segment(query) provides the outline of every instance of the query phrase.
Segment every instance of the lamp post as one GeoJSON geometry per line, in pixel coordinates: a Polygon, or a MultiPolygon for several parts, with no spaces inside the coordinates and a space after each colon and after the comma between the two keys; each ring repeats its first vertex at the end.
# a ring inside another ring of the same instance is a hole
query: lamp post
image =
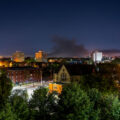
{"type": "Polygon", "coordinates": [[[42,69],[41,71],[41,87],[42,85],[42,69]]]}
{"type": "Polygon", "coordinates": [[[34,82],[32,76],[32,74],[30,74],[30,79],[33,83],[33,88],[34,86],[34,82]]]}

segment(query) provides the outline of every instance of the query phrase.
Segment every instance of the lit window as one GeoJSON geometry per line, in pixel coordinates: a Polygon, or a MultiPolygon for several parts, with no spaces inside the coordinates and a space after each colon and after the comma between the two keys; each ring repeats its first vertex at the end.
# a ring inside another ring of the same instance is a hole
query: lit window
{"type": "Polygon", "coordinates": [[[63,73],[61,75],[61,80],[66,80],[66,75],[67,74],[63,73]]]}

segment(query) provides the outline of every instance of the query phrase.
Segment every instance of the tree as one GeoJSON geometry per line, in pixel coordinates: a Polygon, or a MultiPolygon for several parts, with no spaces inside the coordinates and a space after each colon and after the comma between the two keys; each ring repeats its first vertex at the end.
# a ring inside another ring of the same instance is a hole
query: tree
{"type": "Polygon", "coordinates": [[[111,62],[114,64],[120,64],[120,58],[116,58],[111,62]]]}
{"type": "Polygon", "coordinates": [[[16,90],[14,91],[13,91],[12,95],[10,97],[10,102],[12,107],[13,113],[15,113],[18,119],[21,120],[29,120],[29,115],[28,100],[28,96],[26,92],[27,91],[20,90],[16,90]]]}
{"type": "Polygon", "coordinates": [[[117,94],[116,96],[112,94],[106,93],[101,92],[96,89],[89,89],[86,91],[81,89],[79,84],[73,83],[69,85],[64,87],[62,94],[59,97],[58,107],[56,111],[57,111],[55,115],[54,113],[54,120],[90,120],[120,120],[120,99],[119,101],[117,94]]]}
{"type": "Polygon", "coordinates": [[[12,88],[12,81],[7,77],[5,72],[1,71],[0,78],[0,107],[3,107],[8,99],[9,95],[10,96],[12,88]]]}
{"type": "Polygon", "coordinates": [[[115,120],[120,120],[120,101],[117,96],[115,97],[114,98],[112,104],[112,111],[111,109],[112,116],[114,119],[115,120]]]}
{"type": "Polygon", "coordinates": [[[111,77],[111,75],[107,76],[99,73],[94,73],[96,74],[93,74],[82,76],[80,81],[79,82],[82,88],[86,90],[93,88],[95,88],[102,92],[118,92],[118,89],[115,82],[111,77]]]}
{"type": "Polygon", "coordinates": [[[80,76],[80,79],[78,80],[74,79],[72,80],[78,82],[81,86],[82,88],[87,90],[93,88],[95,88],[103,92],[118,92],[119,89],[120,91],[120,67],[119,65],[111,64],[99,64],[95,66],[94,69],[93,73],[80,76]]]}
{"type": "Polygon", "coordinates": [[[87,91],[87,95],[89,96],[92,107],[90,108],[92,108],[91,111],[90,117],[89,119],[93,120],[97,120],[92,118],[94,117],[95,118],[94,112],[95,114],[96,110],[98,113],[97,118],[101,120],[120,120],[120,99],[119,101],[117,93],[116,95],[115,95],[107,93],[107,94],[102,92],[102,93],[100,92],[96,89],[90,89],[87,91]]]}
{"type": "Polygon", "coordinates": [[[64,88],[61,95],[59,97],[58,107],[56,115],[56,119],[59,120],[88,120],[89,118],[90,108],[91,106],[89,98],[86,93],[82,90],[81,90],[79,85],[77,84],[71,84],[65,87],[64,88]]]}
{"type": "Polygon", "coordinates": [[[13,62],[12,67],[19,67],[19,63],[17,62],[13,62]]]}
{"type": "Polygon", "coordinates": [[[38,120],[47,120],[51,118],[51,116],[54,112],[55,98],[53,94],[48,94],[48,90],[45,88],[40,88],[36,90],[35,90],[33,95],[32,96],[31,100],[29,101],[29,105],[33,118],[33,119],[38,120]]]}
{"type": "Polygon", "coordinates": [[[10,103],[6,103],[4,107],[4,109],[3,107],[0,111],[0,120],[19,120],[15,114],[12,110],[11,104],[10,103]]]}

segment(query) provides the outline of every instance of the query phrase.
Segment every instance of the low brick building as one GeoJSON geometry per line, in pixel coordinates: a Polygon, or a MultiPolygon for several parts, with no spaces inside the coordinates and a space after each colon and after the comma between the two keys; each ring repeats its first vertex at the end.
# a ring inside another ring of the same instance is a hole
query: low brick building
{"type": "Polygon", "coordinates": [[[41,79],[41,72],[42,74],[41,69],[32,67],[10,67],[6,69],[7,74],[10,79],[15,83],[27,82],[34,81],[35,82],[36,81],[40,81],[41,79]]]}

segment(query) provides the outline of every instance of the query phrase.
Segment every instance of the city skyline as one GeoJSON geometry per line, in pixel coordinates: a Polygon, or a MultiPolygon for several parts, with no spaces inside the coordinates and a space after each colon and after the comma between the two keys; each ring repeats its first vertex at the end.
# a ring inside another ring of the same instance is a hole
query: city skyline
{"type": "Polygon", "coordinates": [[[14,0],[10,1],[0,1],[0,28],[0,55],[9,55],[16,51],[16,50],[25,52],[28,55],[34,55],[35,52],[41,49],[50,52],[54,52],[53,48],[55,47],[55,42],[53,42],[54,36],[58,36],[61,38],[67,38],[67,40],[75,40],[76,45],[83,45],[86,49],[90,51],[96,49],[104,51],[108,53],[120,53],[119,46],[120,42],[119,38],[120,28],[120,18],[119,14],[120,10],[119,6],[120,2],[111,0],[107,1],[90,1],[88,0],[84,1],[80,0],[80,1],[75,0],[74,3],[72,0],[66,1],[60,0],[62,1],[54,1],[56,0],[48,1],[41,1],[34,0],[17,1],[14,0]]]}

